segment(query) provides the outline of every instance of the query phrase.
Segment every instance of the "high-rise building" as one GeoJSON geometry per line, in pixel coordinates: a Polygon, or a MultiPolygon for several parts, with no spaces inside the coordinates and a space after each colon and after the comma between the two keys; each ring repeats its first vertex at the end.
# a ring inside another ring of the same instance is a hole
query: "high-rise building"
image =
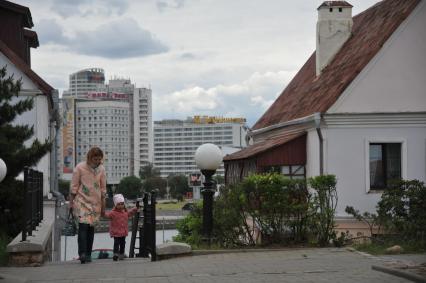
{"type": "Polygon", "coordinates": [[[105,77],[104,70],[100,68],[88,68],[74,73],[69,76],[69,91],[64,91],[63,96],[66,97],[71,96],[77,98],[86,97],[87,94],[92,91],[97,91],[105,86],[105,77]]]}
{"type": "Polygon", "coordinates": [[[61,154],[59,166],[60,178],[70,180],[73,167],[79,162],[85,160],[87,151],[93,146],[99,146],[105,153],[104,163],[107,173],[107,180],[109,185],[117,185],[123,177],[134,175],[138,176],[140,167],[153,160],[152,130],[152,108],[151,89],[143,88],[135,88],[130,79],[116,78],[110,80],[108,84],[100,84],[87,88],[87,80],[82,78],[88,71],[103,75],[103,70],[94,68],[80,71],[70,75],[70,90],[64,93],[61,105],[63,121],[61,134],[62,140],[61,154]],[[76,80],[76,76],[81,79],[76,80]]]}
{"type": "Polygon", "coordinates": [[[118,184],[122,178],[130,175],[130,130],[129,103],[124,101],[108,101],[77,101],[76,106],[76,159],[77,163],[86,160],[86,155],[89,149],[94,146],[99,146],[104,152],[104,166],[106,170],[107,180],[107,184],[118,184]]]}
{"type": "MultiPolygon", "coordinates": [[[[154,122],[154,166],[161,170],[161,177],[166,177],[172,174],[178,174],[187,175],[191,173],[199,171],[194,160],[195,151],[201,145],[205,143],[212,143],[220,147],[224,154],[231,153],[240,149],[246,146],[245,140],[247,129],[244,118],[230,118],[201,116],[195,116],[186,120],[163,120],[154,122]]],[[[224,172],[223,164],[217,171],[217,174],[223,176],[224,172]]]]}
{"type": "Polygon", "coordinates": [[[134,166],[133,171],[135,176],[139,176],[140,168],[149,163],[153,163],[153,138],[152,105],[152,93],[151,89],[143,88],[138,88],[134,90],[133,101],[133,106],[134,128],[133,132],[134,136],[133,138],[134,158],[134,166]]]}

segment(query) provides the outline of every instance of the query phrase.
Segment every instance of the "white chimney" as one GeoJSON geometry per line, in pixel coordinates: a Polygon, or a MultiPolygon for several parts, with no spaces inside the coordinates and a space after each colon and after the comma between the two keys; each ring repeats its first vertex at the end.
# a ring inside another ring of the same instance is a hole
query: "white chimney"
{"type": "Polygon", "coordinates": [[[316,75],[318,76],[322,70],[333,58],[348,38],[350,37],[353,23],[352,18],[352,8],[353,6],[345,1],[324,1],[318,8],[318,15],[316,39],[316,75]]]}

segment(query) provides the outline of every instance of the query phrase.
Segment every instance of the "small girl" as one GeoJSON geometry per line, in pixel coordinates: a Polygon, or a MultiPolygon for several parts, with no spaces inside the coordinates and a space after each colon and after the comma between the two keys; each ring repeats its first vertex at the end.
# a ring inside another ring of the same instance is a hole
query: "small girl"
{"type": "Polygon", "coordinates": [[[109,212],[104,212],[104,217],[111,219],[109,228],[110,236],[114,238],[114,244],[113,253],[114,251],[113,260],[117,262],[117,259],[124,260],[125,242],[126,237],[128,234],[128,219],[134,215],[137,212],[138,208],[134,208],[128,211],[127,210],[124,203],[124,198],[122,194],[117,194],[113,196],[114,208],[109,212]]]}

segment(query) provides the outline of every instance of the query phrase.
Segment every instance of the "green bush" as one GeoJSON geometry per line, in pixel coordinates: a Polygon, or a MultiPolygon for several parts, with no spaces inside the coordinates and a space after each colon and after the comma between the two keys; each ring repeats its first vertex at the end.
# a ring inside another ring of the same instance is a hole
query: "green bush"
{"type": "Polygon", "coordinates": [[[193,210],[184,218],[176,223],[176,227],[178,231],[178,235],[173,237],[173,241],[179,242],[183,242],[189,244],[194,247],[199,247],[202,243],[202,208],[201,203],[196,203],[193,210]]]}
{"type": "MultiPolygon", "coordinates": [[[[222,247],[236,247],[246,245],[256,245],[256,239],[252,227],[255,226],[261,231],[263,244],[280,243],[290,243],[307,241],[308,213],[310,205],[310,196],[304,180],[291,180],[279,174],[265,174],[263,175],[252,175],[238,185],[225,187],[221,191],[221,195],[215,200],[213,208],[213,240],[215,245],[222,247]],[[252,225],[247,224],[248,219],[252,220],[252,225]]],[[[202,206],[200,205],[177,225],[179,234],[174,240],[181,241],[194,245],[200,245],[202,237],[202,206]]]]}
{"type": "Polygon", "coordinates": [[[262,234],[262,242],[266,244],[277,243],[286,243],[305,240],[307,228],[307,218],[310,199],[310,195],[308,191],[304,180],[292,180],[282,175],[275,173],[270,173],[261,175],[252,175],[245,179],[241,184],[243,192],[240,197],[246,215],[251,217],[261,230],[262,234]]]}
{"type": "Polygon", "coordinates": [[[423,182],[416,180],[402,180],[394,183],[383,192],[380,202],[378,204],[378,214],[382,223],[389,233],[397,234],[406,239],[420,240],[425,243],[426,231],[426,188],[423,182]]]}
{"type": "Polygon", "coordinates": [[[325,246],[329,244],[330,240],[337,238],[334,231],[335,225],[334,217],[337,204],[337,199],[338,201],[336,186],[337,181],[335,175],[323,175],[309,178],[308,182],[309,184],[315,192],[313,196],[312,205],[312,218],[311,220],[313,232],[316,236],[320,246],[325,246]]]}

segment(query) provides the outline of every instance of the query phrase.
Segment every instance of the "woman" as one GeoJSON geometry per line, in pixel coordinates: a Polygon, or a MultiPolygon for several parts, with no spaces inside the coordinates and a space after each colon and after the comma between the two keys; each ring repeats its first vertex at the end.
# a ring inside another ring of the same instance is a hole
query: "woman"
{"type": "Polygon", "coordinates": [[[89,151],[85,162],[81,162],[74,168],[71,185],[70,200],[70,207],[78,223],[78,251],[80,260],[82,264],[91,261],[91,254],[93,245],[94,233],[94,226],[99,220],[101,215],[104,211],[105,207],[106,181],[105,169],[101,164],[103,157],[103,153],[101,149],[97,147],[93,147],[89,151]]]}

